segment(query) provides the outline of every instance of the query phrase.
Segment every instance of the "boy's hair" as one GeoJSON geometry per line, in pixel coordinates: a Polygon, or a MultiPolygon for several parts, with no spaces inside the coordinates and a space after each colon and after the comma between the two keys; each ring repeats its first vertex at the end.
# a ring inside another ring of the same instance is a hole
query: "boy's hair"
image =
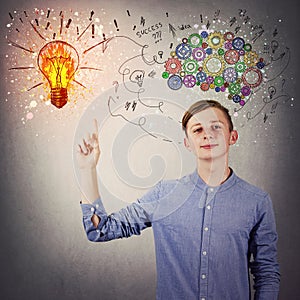
{"type": "Polygon", "coordinates": [[[183,116],[182,121],[182,128],[185,132],[187,135],[187,124],[191,117],[197,113],[211,107],[219,109],[223,112],[227,119],[229,127],[230,133],[233,129],[233,123],[231,117],[229,113],[229,110],[218,102],[214,100],[202,100],[198,101],[192,105],[190,107],[185,113],[183,116]]]}

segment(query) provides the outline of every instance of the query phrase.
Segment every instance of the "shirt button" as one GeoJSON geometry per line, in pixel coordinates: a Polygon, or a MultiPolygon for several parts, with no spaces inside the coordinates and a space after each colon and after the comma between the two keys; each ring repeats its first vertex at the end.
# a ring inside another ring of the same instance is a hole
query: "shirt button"
{"type": "Polygon", "coordinates": [[[99,204],[96,204],[96,209],[100,208],[99,207],[99,204]]]}
{"type": "Polygon", "coordinates": [[[205,256],[208,254],[206,253],[208,252],[204,251],[201,253],[205,256]]]}
{"type": "Polygon", "coordinates": [[[91,212],[93,212],[95,211],[94,207],[91,207],[90,211],[91,209],[91,212]]]}
{"type": "Polygon", "coordinates": [[[210,188],[209,191],[212,192],[215,190],[212,188],[210,188]]]}
{"type": "Polygon", "coordinates": [[[211,208],[210,204],[209,206],[208,204],[207,209],[210,210],[211,208]]]}
{"type": "Polygon", "coordinates": [[[205,227],[204,230],[207,231],[208,231],[208,227],[205,227]]]}
{"type": "Polygon", "coordinates": [[[204,274],[203,273],[201,277],[203,278],[201,279],[206,279],[206,275],[204,274]]]}
{"type": "Polygon", "coordinates": [[[202,300],[206,300],[203,296],[201,299],[202,300]]]}

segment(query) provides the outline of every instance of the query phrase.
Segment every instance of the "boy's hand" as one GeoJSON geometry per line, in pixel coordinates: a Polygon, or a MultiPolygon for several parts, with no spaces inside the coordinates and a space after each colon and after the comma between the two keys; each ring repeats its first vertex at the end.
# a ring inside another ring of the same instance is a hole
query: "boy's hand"
{"type": "Polygon", "coordinates": [[[83,139],[82,144],[78,145],[77,157],[77,161],[80,169],[89,169],[96,168],[100,155],[100,150],[98,138],[98,124],[96,119],[94,119],[94,122],[95,132],[91,134],[88,134],[87,140],[83,139]]]}

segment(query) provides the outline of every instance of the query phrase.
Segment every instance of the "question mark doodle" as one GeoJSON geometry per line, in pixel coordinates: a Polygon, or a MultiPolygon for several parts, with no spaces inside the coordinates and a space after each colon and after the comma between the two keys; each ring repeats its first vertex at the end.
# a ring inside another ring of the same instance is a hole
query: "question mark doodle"
{"type": "Polygon", "coordinates": [[[273,55],[278,48],[279,46],[279,44],[276,40],[272,40],[271,43],[271,47],[273,55]]]}
{"type": "Polygon", "coordinates": [[[115,93],[117,93],[117,92],[119,85],[118,81],[113,81],[113,85],[115,86],[115,93]]]}
{"type": "Polygon", "coordinates": [[[158,51],[158,54],[161,59],[162,59],[163,53],[163,51],[158,51]]]}
{"type": "Polygon", "coordinates": [[[273,97],[276,93],[276,88],[274,86],[270,86],[268,89],[270,99],[274,98],[273,97]]]}

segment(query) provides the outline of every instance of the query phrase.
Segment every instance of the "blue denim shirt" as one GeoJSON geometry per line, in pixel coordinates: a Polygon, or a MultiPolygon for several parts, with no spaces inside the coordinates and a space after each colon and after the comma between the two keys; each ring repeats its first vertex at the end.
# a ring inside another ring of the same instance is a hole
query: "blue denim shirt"
{"type": "Polygon", "coordinates": [[[254,277],[255,300],[273,300],[277,299],[279,288],[280,275],[276,256],[277,252],[276,248],[277,236],[272,203],[268,194],[242,180],[233,172],[225,182],[217,187],[210,187],[205,184],[196,171],[180,179],[161,181],[143,197],[135,202],[115,213],[107,215],[100,199],[96,200],[93,204],[82,204],[83,219],[84,227],[89,241],[100,242],[140,234],[143,229],[152,226],[154,234],[157,270],[157,299],[220,300],[242,300],[251,299],[249,281],[249,268],[254,277]],[[95,212],[101,219],[97,229],[92,225],[91,218],[95,212]]]}

